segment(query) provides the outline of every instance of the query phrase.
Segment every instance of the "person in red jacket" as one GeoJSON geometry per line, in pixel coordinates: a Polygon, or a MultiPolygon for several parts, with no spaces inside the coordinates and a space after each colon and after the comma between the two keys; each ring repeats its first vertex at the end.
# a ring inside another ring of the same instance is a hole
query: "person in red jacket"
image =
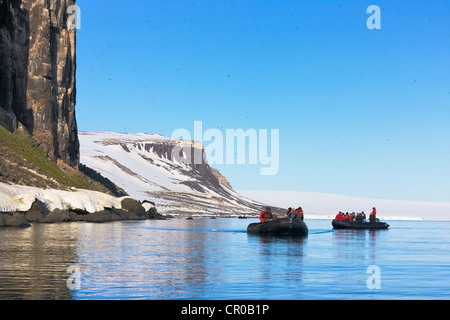
{"type": "Polygon", "coordinates": [[[372,222],[376,222],[376,209],[374,206],[371,213],[369,216],[369,221],[372,222]]]}
{"type": "Polygon", "coordinates": [[[335,220],[343,220],[344,218],[344,216],[342,212],[340,212],[336,215],[335,220]]]}
{"type": "Polygon", "coordinates": [[[270,208],[268,207],[266,207],[265,210],[260,213],[260,217],[259,217],[261,222],[266,222],[270,221],[274,219],[274,217],[272,213],[270,208]]]}

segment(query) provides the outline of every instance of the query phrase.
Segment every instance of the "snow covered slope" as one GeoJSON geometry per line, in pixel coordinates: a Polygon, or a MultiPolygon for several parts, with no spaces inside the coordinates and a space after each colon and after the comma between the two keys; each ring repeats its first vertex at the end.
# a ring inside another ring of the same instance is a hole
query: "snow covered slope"
{"type": "Polygon", "coordinates": [[[79,132],[81,163],[91,168],[112,181],[132,196],[142,200],[149,200],[155,202],[158,207],[167,213],[176,214],[182,213],[218,215],[216,214],[235,215],[258,213],[262,210],[263,204],[246,198],[231,189],[229,185],[223,177],[206,163],[196,164],[184,163],[173,158],[172,153],[175,147],[182,145],[192,147],[192,153],[199,152],[204,155],[203,145],[194,141],[187,141],[167,138],[160,135],[139,133],[133,134],[98,132],[79,132]]]}
{"type": "Polygon", "coordinates": [[[405,201],[399,200],[374,199],[334,194],[288,191],[241,190],[239,193],[256,200],[264,200],[276,206],[283,207],[296,207],[300,206],[304,209],[306,218],[315,218],[332,219],[339,211],[348,212],[359,212],[364,211],[368,215],[371,211],[372,207],[376,207],[379,218],[387,220],[450,220],[450,202],[444,202],[405,201]]]}

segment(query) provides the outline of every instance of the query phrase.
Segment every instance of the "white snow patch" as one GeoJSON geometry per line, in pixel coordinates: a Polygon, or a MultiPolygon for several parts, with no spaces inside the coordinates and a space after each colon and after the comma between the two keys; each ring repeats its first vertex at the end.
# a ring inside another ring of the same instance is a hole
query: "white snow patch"
{"type": "Polygon", "coordinates": [[[44,203],[50,211],[56,209],[66,210],[70,209],[75,210],[83,210],[91,213],[102,210],[105,208],[112,208],[121,209],[121,200],[124,198],[118,198],[99,192],[81,189],[74,191],[68,191],[52,189],[44,189],[32,187],[0,183],[0,212],[7,212],[28,211],[31,207],[34,201],[38,200],[44,203]]]}

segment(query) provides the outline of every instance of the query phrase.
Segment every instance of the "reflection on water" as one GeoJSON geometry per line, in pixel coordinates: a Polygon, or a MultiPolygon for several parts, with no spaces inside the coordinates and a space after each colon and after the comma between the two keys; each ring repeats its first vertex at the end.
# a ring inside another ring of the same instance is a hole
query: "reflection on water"
{"type": "Polygon", "coordinates": [[[386,230],[364,230],[342,229],[336,229],[333,233],[333,245],[336,249],[336,257],[337,261],[352,259],[356,261],[364,261],[371,264],[376,264],[377,240],[377,235],[381,232],[386,232],[386,230]]]}
{"type": "Polygon", "coordinates": [[[0,299],[71,299],[66,283],[68,266],[76,260],[75,250],[78,224],[64,224],[57,227],[50,225],[37,225],[27,229],[5,228],[0,228],[0,299]]]}
{"type": "Polygon", "coordinates": [[[80,226],[80,240],[77,249],[78,263],[82,271],[82,289],[73,293],[76,299],[109,297],[141,299],[185,299],[237,297],[248,294],[255,294],[255,283],[273,282],[279,277],[298,281],[301,275],[298,271],[302,255],[302,239],[284,239],[247,236],[245,226],[241,222],[228,219],[207,219],[181,220],[119,223],[104,225],[93,225],[87,224],[80,226]]]}
{"type": "Polygon", "coordinates": [[[419,232],[417,223],[392,224],[390,230],[333,230],[329,221],[307,221],[310,232],[307,237],[283,237],[248,235],[245,228],[252,221],[239,219],[177,219],[171,220],[126,221],[98,224],[92,223],[37,224],[28,229],[0,228],[0,299],[278,299],[357,299],[438,298],[449,298],[450,284],[441,280],[450,277],[448,248],[450,224],[421,223],[419,232]],[[372,264],[381,268],[382,289],[377,291],[367,289],[367,268],[372,264]],[[68,266],[76,267],[80,272],[80,288],[69,290],[66,284],[68,266]]]}
{"type": "Polygon", "coordinates": [[[83,225],[80,231],[81,239],[77,252],[80,267],[82,271],[82,289],[75,293],[76,298],[86,298],[112,296],[131,298],[154,298],[160,295],[170,298],[175,294],[183,295],[188,288],[196,292],[207,290],[207,285],[215,281],[219,264],[215,264],[214,256],[210,254],[209,248],[219,246],[221,242],[214,238],[214,245],[211,245],[211,232],[201,231],[205,226],[206,220],[173,220],[169,222],[127,222],[104,225],[83,225]],[[160,228],[153,228],[160,223],[160,228]],[[187,227],[194,227],[191,229],[183,229],[187,227]]]}
{"type": "Polygon", "coordinates": [[[260,274],[258,281],[269,287],[268,294],[265,298],[270,299],[278,299],[278,297],[271,296],[270,293],[274,287],[282,285],[286,287],[298,287],[303,282],[303,249],[304,245],[307,241],[308,237],[282,237],[263,235],[249,235],[249,238],[258,239],[258,261],[257,265],[261,266],[260,274]]]}

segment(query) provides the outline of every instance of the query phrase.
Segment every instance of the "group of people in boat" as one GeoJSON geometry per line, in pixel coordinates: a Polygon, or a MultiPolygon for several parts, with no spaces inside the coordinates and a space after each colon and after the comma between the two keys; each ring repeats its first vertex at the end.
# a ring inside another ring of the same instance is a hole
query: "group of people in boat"
{"type": "MultiPolygon", "coordinates": [[[[361,223],[366,221],[366,216],[363,210],[362,212],[358,213],[353,212],[351,213],[345,212],[347,213],[340,212],[336,215],[335,220],[341,220],[351,222],[359,222],[361,223]]],[[[301,207],[296,208],[289,207],[286,213],[282,218],[288,218],[293,220],[296,219],[303,221],[304,219],[304,213],[301,207]]],[[[266,207],[260,214],[259,218],[261,222],[268,222],[278,218],[271,211],[271,207],[266,207]]],[[[376,216],[376,208],[373,206],[372,211],[369,215],[369,222],[373,223],[379,221],[376,216]]]]}
{"type": "MultiPolygon", "coordinates": [[[[304,220],[304,216],[303,209],[299,206],[297,209],[289,207],[287,213],[282,217],[285,218],[294,219],[292,220],[298,219],[302,221],[304,220]]],[[[266,207],[260,214],[260,218],[259,216],[261,222],[268,222],[278,218],[271,212],[271,211],[270,207],[266,207]]]]}
{"type": "MultiPolygon", "coordinates": [[[[364,211],[360,212],[362,213],[357,213],[353,212],[349,214],[348,212],[344,213],[340,212],[336,215],[335,220],[341,220],[351,222],[361,222],[359,223],[365,222],[366,218],[364,211]]],[[[373,207],[372,211],[369,215],[369,222],[374,223],[372,222],[377,222],[376,213],[376,209],[377,208],[373,207]]]]}

